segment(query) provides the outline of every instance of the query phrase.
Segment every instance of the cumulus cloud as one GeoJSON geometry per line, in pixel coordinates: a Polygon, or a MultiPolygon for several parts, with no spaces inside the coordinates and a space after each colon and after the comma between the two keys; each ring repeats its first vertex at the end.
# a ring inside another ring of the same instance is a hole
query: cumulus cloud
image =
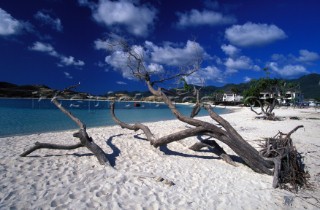
{"type": "Polygon", "coordinates": [[[133,80],[134,78],[133,74],[132,76],[132,71],[127,65],[127,64],[126,60],[128,55],[125,52],[118,50],[111,53],[112,54],[105,57],[105,62],[111,66],[115,70],[120,72],[124,78],[133,80]]]}
{"type": "Polygon", "coordinates": [[[42,24],[47,25],[48,25],[53,29],[57,31],[62,32],[63,28],[61,21],[59,18],[55,18],[50,16],[49,14],[42,11],[38,11],[34,16],[34,18],[41,22],[42,24]]]}
{"type": "Polygon", "coordinates": [[[148,66],[148,70],[153,73],[160,74],[158,73],[163,73],[164,71],[164,70],[163,66],[155,63],[150,63],[148,66]]]}
{"type": "Polygon", "coordinates": [[[270,62],[268,66],[269,66],[270,69],[279,75],[283,77],[290,78],[301,75],[309,73],[304,66],[300,65],[286,65],[282,67],[278,67],[280,66],[275,62],[270,62]]]}
{"type": "Polygon", "coordinates": [[[320,59],[320,55],[318,53],[314,52],[304,49],[303,49],[299,51],[299,55],[287,54],[289,55],[278,54],[274,54],[271,56],[271,60],[275,62],[279,65],[283,65],[282,66],[286,65],[291,64],[291,65],[296,64],[304,65],[307,64],[309,65],[316,61],[320,59]]]}
{"type": "Polygon", "coordinates": [[[23,27],[23,24],[19,22],[19,21],[14,18],[8,13],[2,9],[0,7],[0,35],[5,36],[16,34],[20,32],[23,27]]]}
{"type": "Polygon", "coordinates": [[[204,82],[209,81],[213,81],[222,83],[224,82],[223,75],[221,70],[214,66],[208,66],[205,68],[203,68],[189,76],[185,78],[187,82],[188,83],[196,85],[203,85],[204,82]]]}
{"type": "Polygon", "coordinates": [[[256,65],[254,65],[252,61],[249,57],[245,56],[241,56],[237,58],[227,58],[224,64],[225,65],[227,69],[227,73],[234,73],[238,71],[239,70],[252,70],[259,71],[260,69],[261,68],[256,65]]]}
{"type": "MultiPolygon", "coordinates": [[[[192,64],[202,58],[208,56],[203,49],[197,42],[189,41],[183,46],[174,44],[169,42],[165,43],[161,46],[158,46],[153,43],[149,41],[145,41],[144,46],[138,45],[132,46],[132,49],[138,56],[143,58],[143,64],[147,71],[150,73],[158,75],[164,72],[165,66],[178,67],[184,67],[192,64]]],[[[105,57],[105,62],[112,67],[115,71],[119,71],[125,79],[134,79],[134,76],[132,74],[132,69],[128,67],[128,53],[119,48],[114,49],[110,51],[110,49],[107,41],[99,40],[94,41],[95,49],[105,50],[111,54],[105,57]]],[[[136,65],[133,60],[130,64],[133,69],[136,65]]]]}
{"type": "Polygon", "coordinates": [[[83,66],[86,64],[83,61],[79,60],[76,61],[74,57],[72,56],[67,56],[69,57],[64,56],[60,56],[61,61],[60,59],[60,61],[63,66],[83,66]]]}
{"type": "Polygon", "coordinates": [[[58,53],[51,44],[39,42],[38,41],[34,43],[33,44],[31,47],[29,47],[30,50],[35,51],[46,53],[50,55],[51,56],[56,57],[60,59],[60,63],[58,63],[58,66],[62,67],[67,66],[75,66],[80,67],[85,65],[85,63],[83,61],[79,60],[74,60],[76,59],[72,56],[68,56],[68,57],[58,53]]]}
{"type": "Polygon", "coordinates": [[[287,37],[284,31],[276,26],[275,25],[261,24],[257,24],[249,22],[248,22],[243,25],[234,25],[226,30],[225,33],[225,37],[234,45],[243,47],[256,46],[269,44],[278,40],[284,39],[287,37]]]}
{"type": "Polygon", "coordinates": [[[95,49],[99,50],[103,49],[101,50],[108,50],[110,46],[110,43],[108,41],[104,41],[104,40],[99,39],[94,41],[94,45],[95,49]]]}
{"type": "Polygon", "coordinates": [[[150,28],[152,28],[154,22],[156,18],[156,9],[152,7],[144,6],[139,6],[128,0],[113,1],[105,0],[101,0],[96,4],[89,2],[86,0],[78,0],[79,4],[83,6],[88,6],[92,11],[94,20],[110,28],[121,27],[125,28],[127,32],[136,36],[143,37],[147,36],[149,32],[150,28]]]}
{"type": "Polygon", "coordinates": [[[299,51],[300,56],[298,57],[298,61],[303,62],[312,62],[320,59],[320,57],[318,53],[309,51],[304,49],[299,51]]]}
{"type": "Polygon", "coordinates": [[[219,25],[231,24],[236,22],[236,19],[232,16],[226,16],[221,13],[213,11],[206,10],[202,11],[199,11],[194,9],[189,12],[185,13],[177,13],[177,14],[179,18],[177,25],[182,28],[190,26],[195,26],[208,25],[212,26],[219,25]]]}
{"type": "Polygon", "coordinates": [[[163,46],[158,46],[149,41],[145,42],[146,47],[150,53],[151,59],[154,63],[157,63],[172,66],[184,66],[189,65],[193,63],[197,60],[204,57],[208,56],[205,52],[205,50],[201,47],[199,43],[192,41],[188,40],[184,47],[174,47],[172,43],[167,43],[163,46]]]}
{"type": "Polygon", "coordinates": [[[59,55],[50,44],[46,43],[38,42],[38,41],[34,43],[33,46],[29,47],[29,49],[34,51],[45,52],[52,56],[57,57],[59,57],[59,55]]]}
{"type": "Polygon", "coordinates": [[[232,45],[225,45],[225,44],[221,46],[222,51],[227,55],[232,57],[239,53],[240,51],[239,49],[232,45]]]}

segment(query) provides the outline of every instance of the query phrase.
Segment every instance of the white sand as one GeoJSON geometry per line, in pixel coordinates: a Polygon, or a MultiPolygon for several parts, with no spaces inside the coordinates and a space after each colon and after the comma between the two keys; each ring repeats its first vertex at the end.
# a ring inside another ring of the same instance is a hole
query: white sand
{"type": "MultiPolygon", "coordinates": [[[[123,130],[116,126],[110,127],[89,129],[88,132],[101,147],[110,155],[114,168],[100,166],[95,157],[85,148],[68,151],[46,150],[39,150],[24,158],[18,156],[37,141],[65,144],[71,144],[78,141],[72,137],[72,131],[39,134],[4,138],[0,138],[0,209],[174,209],[318,209],[320,205],[320,158],[320,120],[306,118],[320,118],[319,110],[311,109],[275,109],[276,114],[280,116],[298,116],[302,120],[267,121],[254,119],[255,114],[246,108],[237,108],[236,112],[223,115],[249,143],[255,146],[260,142],[254,140],[273,136],[279,131],[288,132],[298,125],[304,125],[305,129],[300,129],[291,136],[298,150],[303,153],[305,162],[311,175],[310,181],[314,185],[315,191],[300,191],[299,195],[282,190],[272,188],[272,177],[256,173],[243,164],[238,163],[239,167],[230,166],[204,148],[201,152],[194,152],[187,148],[198,140],[191,138],[170,144],[165,154],[151,147],[148,142],[136,137],[145,137],[140,131],[136,133],[128,130],[123,130]],[[170,187],[170,181],[176,184],[170,187]]],[[[186,128],[186,125],[176,120],[147,124],[158,137],[186,128]]],[[[230,149],[223,145],[229,154],[234,154],[230,149]]],[[[210,120],[207,116],[201,119],[210,120]]]]}

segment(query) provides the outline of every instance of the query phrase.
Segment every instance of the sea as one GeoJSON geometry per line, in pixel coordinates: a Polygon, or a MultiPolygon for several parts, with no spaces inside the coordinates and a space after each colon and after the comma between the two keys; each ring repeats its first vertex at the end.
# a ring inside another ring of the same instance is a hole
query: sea
{"type": "MultiPolygon", "coordinates": [[[[18,135],[33,134],[74,129],[78,129],[77,125],[67,116],[63,113],[52,103],[50,99],[0,99],[0,137],[5,137],[18,135]]],[[[174,119],[174,116],[166,105],[162,103],[142,102],[115,102],[115,112],[117,117],[122,121],[128,123],[138,123],[151,122],[174,119]]],[[[110,112],[110,101],[94,100],[59,100],[60,103],[74,115],[80,119],[88,128],[93,127],[110,126],[115,125],[110,112]]],[[[190,115],[193,104],[176,104],[177,109],[184,115],[190,115]]],[[[219,114],[223,114],[229,112],[229,109],[219,108],[214,108],[214,111],[219,114]]],[[[207,115],[206,110],[201,110],[198,116],[203,116],[207,115]]]]}

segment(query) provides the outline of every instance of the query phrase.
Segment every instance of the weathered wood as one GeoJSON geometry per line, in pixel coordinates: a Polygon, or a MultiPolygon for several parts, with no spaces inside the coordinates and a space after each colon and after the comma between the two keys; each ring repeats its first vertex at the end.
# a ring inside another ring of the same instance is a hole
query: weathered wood
{"type": "Polygon", "coordinates": [[[205,134],[213,137],[221,141],[226,144],[241,157],[250,168],[257,172],[271,175],[274,173],[269,169],[273,167],[273,162],[265,160],[264,158],[260,156],[258,151],[254,148],[239,135],[232,127],[232,126],[220,117],[213,117],[214,120],[218,119],[218,123],[223,124],[226,130],[222,129],[215,125],[207,122],[185,116],[180,113],[165,94],[161,91],[160,87],[157,91],[152,86],[150,81],[146,81],[149,91],[153,94],[157,96],[162,96],[163,100],[168,106],[173,114],[181,121],[193,126],[200,127],[200,126],[207,130],[205,134]]]}
{"type": "Polygon", "coordinates": [[[20,156],[24,157],[30,154],[36,150],[45,148],[48,149],[61,149],[68,150],[75,149],[81,147],[86,147],[95,155],[101,165],[109,165],[109,161],[108,161],[106,153],[98,146],[88,134],[86,131],[86,126],[85,124],[81,122],[81,120],[74,116],[71,112],[67,110],[57,101],[56,97],[54,97],[51,102],[79,126],[80,130],[73,135],[74,137],[79,138],[80,142],[79,144],[69,146],[63,145],[50,144],[42,143],[37,142],[34,146],[23,153],[20,156]]]}
{"type": "Polygon", "coordinates": [[[260,119],[261,118],[267,120],[278,120],[280,119],[276,117],[274,112],[273,111],[277,104],[277,100],[275,99],[274,98],[271,104],[267,101],[263,101],[265,102],[263,104],[258,98],[254,97],[248,97],[244,100],[246,101],[253,100],[257,103],[258,103],[261,110],[261,112],[257,112],[257,111],[253,109],[253,105],[250,106],[250,110],[256,114],[259,115],[263,115],[260,117],[256,117],[260,119]],[[266,105],[266,109],[265,107],[266,105]]]}
{"type": "MultiPolygon", "coordinates": [[[[278,162],[275,162],[273,158],[263,157],[257,150],[241,137],[241,135],[225,120],[210,109],[210,107],[206,107],[207,110],[211,118],[215,121],[219,123],[222,127],[216,125],[212,123],[193,118],[199,111],[200,104],[198,98],[196,105],[193,110],[190,118],[180,113],[161,87],[154,88],[155,83],[160,81],[152,81],[151,76],[149,72],[144,65],[143,56],[136,56],[136,53],[130,52],[134,49],[126,47],[124,52],[128,52],[129,60],[135,64],[130,66],[133,73],[136,77],[145,81],[148,88],[151,93],[156,96],[161,97],[164,102],[169,108],[174,116],[179,120],[194,127],[190,128],[158,139],[151,138],[150,142],[154,141],[153,145],[159,145],[161,143],[165,144],[195,135],[195,134],[209,136],[224,143],[243,159],[246,164],[253,170],[259,173],[264,173],[270,175],[276,174],[278,176],[277,172],[272,170],[278,162]]],[[[268,103],[265,110],[264,104],[257,100],[260,105],[261,111],[266,117],[266,119],[276,119],[274,113],[272,112],[276,104],[276,100],[273,101],[272,104],[268,103]]],[[[180,72],[175,76],[165,78],[159,82],[167,81],[172,78],[182,77],[186,77],[200,69],[199,63],[196,64],[192,70],[185,73],[180,72]]],[[[122,124],[118,121],[115,121],[122,127],[134,130],[138,127],[136,124],[132,126],[122,124]]],[[[275,168],[279,168],[278,164],[275,168]]],[[[196,148],[201,147],[197,145],[196,148]]],[[[277,151],[281,153],[280,150],[277,151]]]]}
{"type": "Polygon", "coordinates": [[[194,106],[190,115],[191,118],[195,118],[193,117],[197,116],[201,109],[201,107],[200,103],[196,103],[194,106]]]}
{"type": "Polygon", "coordinates": [[[30,154],[36,150],[41,149],[49,149],[66,150],[71,150],[76,149],[82,147],[84,147],[84,145],[80,143],[73,145],[61,145],[45,143],[36,142],[35,145],[20,155],[21,157],[25,157],[30,154]]]}
{"type": "Polygon", "coordinates": [[[115,104],[113,101],[110,105],[110,109],[112,118],[121,128],[125,128],[130,130],[139,131],[137,130],[142,130],[146,136],[148,141],[151,143],[155,142],[154,141],[154,136],[150,130],[149,127],[145,126],[144,124],[138,123],[131,125],[128,124],[123,122],[116,117],[115,112],[115,104]]]}
{"type": "Polygon", "coordinates": [[[201,141],[196,143],[190,147],[188,148],[194,151],[199,151],[204,147],[211,147],[215,149],[211,151],[214,153],[218,156],[223,160],[228,163],[234,166],[238,166],[237,165],[232,159],[224,150],[221,146],[216,143],[216,141],[212,140],[201,140],[201,141]]]}
{"type": "Polygon", "coordinates": [[[300,161],[301,161],[301,157],[293,145],[292,140],[290,137],[294,132],[303,127],[301,124],[286,134],[280,132],[272,138],[265,139],[265,144],[260,146],[264,147],[260,152],[261,156],[265,157],[274,162],[273,187],[287,188],[292,191],[297,191],[298,187],[308,186],[307,177],[309,176],[308,172],[304,171],[304,168],[300,161]],[[293,188],[288,188],[285,184],[290,184],[293,188]]]}
{"type": "Polygon", "coordinates": [[[166,136],[156,139],[150,130],[149,127],[140,123],[135,124],[131,125],[128,124],[123,122],[117,118],[114,111],[115,107],[114,103],[111,103],[111,114],[114,121],[123,128],[136,131],[141,130],[143,131],[151,145],[155,146],[153,147],[158,147],[176,141],[189,137],[198,135],[202,132],[206,131],[206,129],[202,127],[189,128],[185,130],[170,134],[166,136]]]}

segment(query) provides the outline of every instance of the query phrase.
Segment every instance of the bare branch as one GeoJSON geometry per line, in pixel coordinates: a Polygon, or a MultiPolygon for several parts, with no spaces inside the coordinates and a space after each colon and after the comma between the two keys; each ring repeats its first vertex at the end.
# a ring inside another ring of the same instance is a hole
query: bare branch
{"type": "Polygon", "coordinates": [[[80,143],[73,145],[62,145],[52,144],[36,142],[35,145],[20,155],[21,157],[25,157],[35,151],[35,150],[42,149],[46,148],[47,149],[68,150],[77,149],[77,148],[84,147],[84,145],[80,143]]]}

